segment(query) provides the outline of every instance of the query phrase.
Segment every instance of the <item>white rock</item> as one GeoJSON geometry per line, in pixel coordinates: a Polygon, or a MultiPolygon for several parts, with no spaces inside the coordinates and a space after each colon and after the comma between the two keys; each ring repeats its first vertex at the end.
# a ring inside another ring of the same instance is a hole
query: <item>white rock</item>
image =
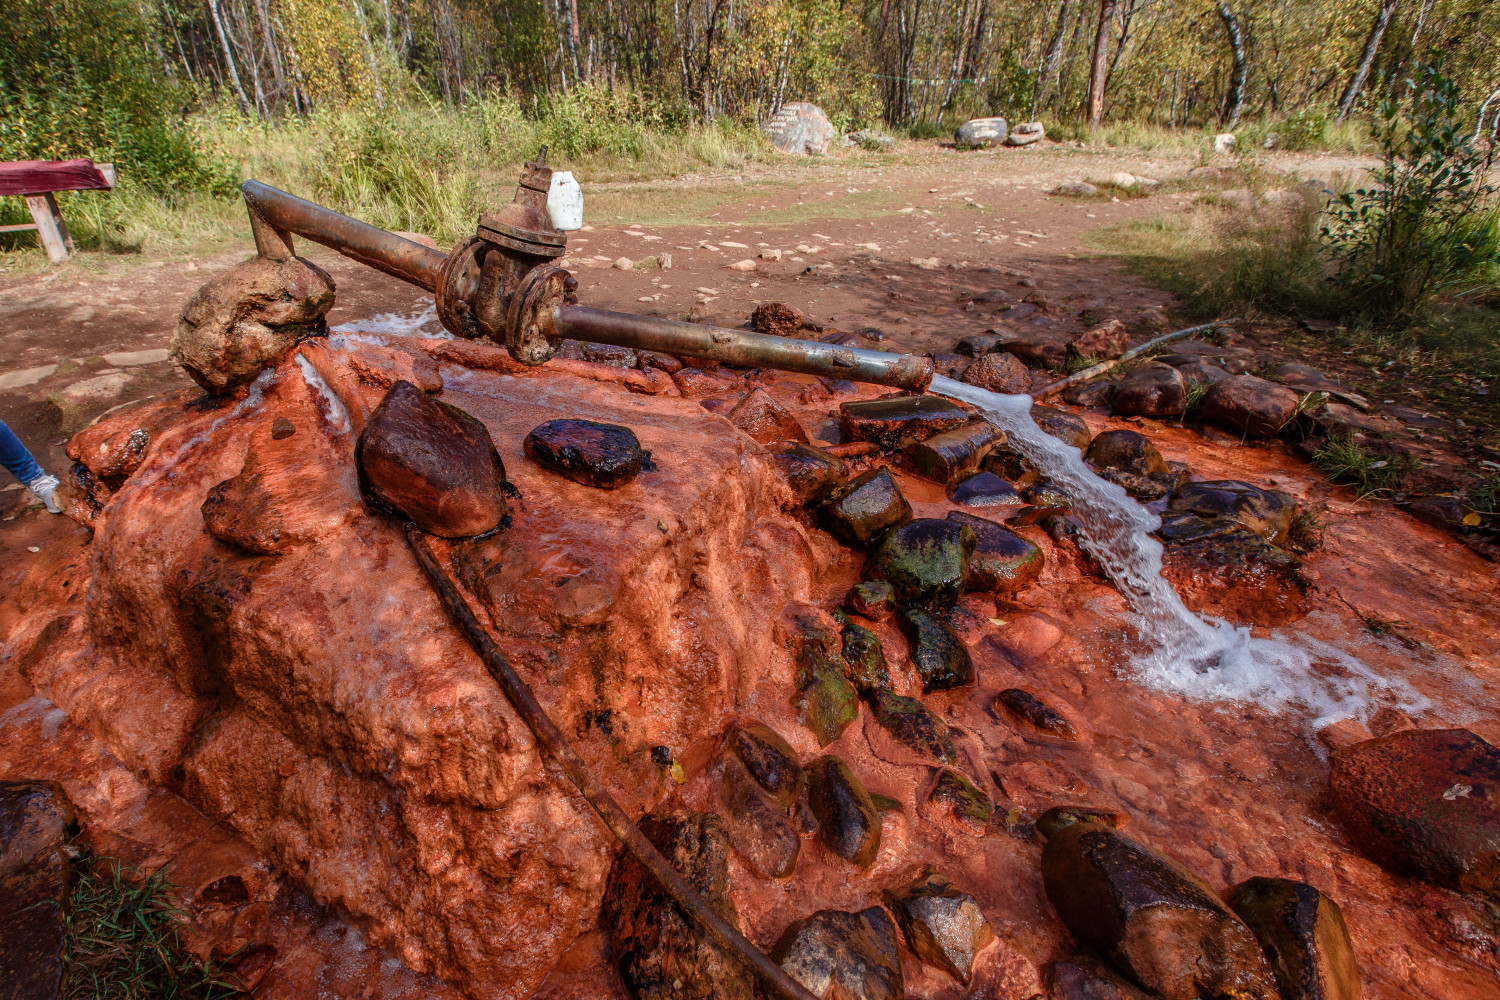
{"type": "Polygon", "coordinates": [[[939,268],[939,261],[938,257],[920,258],[914,257],[909,260],[911,264],[925,270],[933,270],[939,268]]]}
{"type": "Polygon", "coordinates": [[[1054,188],[1052,193],[1056,194],[1076,196],[1090,196],[1098,194],[1099,189],[1094,185],[1084,181],[1066,181],[1059,184],[1054,188]]]}
{"type": "Polygon", "coordinates": [[[793,155],[823,155],[838,134],[821,108],[808,102],[791,102],[786,104],[764,124],[764,130],[779,151],[793,155]]]}
{"type": "Polygon", "coordinates": [[[752,259],[744,259],[725,266],[729,269],[741,272],[750,272],[756,269],[756,261],[752,259]]]}
{"type": "Polygon", "coordinates": [[[124,367],[143,365],[163,362],[168,360],[168,349],[164,348],[128,352],[114,352],[103,355],[104,360],[111,366],[124,367]]]}
{"type": "Polygon", "coordinates": [[[613,261],[612,266],[616,270],[629,271],[634,268],[634,263],[629,257],[621,257],[613,261]]]}
{"type": "Polygon", "coordinates": [[[1109,179],[1111,184],[1117,187],[1124,188],[1128,188],[1133,187],[1136,183],[1136,178],[1133,174],[1122,171],[1118,171],[1111,174],[1109,179]]]}
{"type": "Polygon", "coordinates": [[[1221,133],[1215,136],[1213,149],[1218,153],[1229,153],[1234,151],[1237,141],[1234,133],[1221,133]]]}
{"type": "Polygon", "coordinates": [[[774,261],[780,261],[782,258],[782,251],[779,249],[768,249],[760,252],[759,256],[761,260],[774,261]]]}
{"type": "Polygon", "coordinates": [[[1004,143],[1009,146],[1026,146],[1034,143],[1045,137],[1045,129],[1041,122],[1026,122],[1015,125],[1009,132],[1004,143]]]}
{"type": "Polygon", "coordinates": [[[69,384],[58,394],[66,401],[77,405],[99,400],[111,399],[119,395],[133,378],[129,374],[119,372],[111,374],[101,375],[69,384]]]}
{"type": "Polygon", "coordinates": [[[969,120],[958,127],[955,132],[955,144],[964,148],[979,148],[993,146],[1004,142],[1008,134],[1007,121],[1002,117],[988,117],[969,120]]]}
{"type": "Polygon", "coordinates": [[[24,387],[34,384],[52,375],[59,367],[55,364],[45,366],[12,371],[0,375],[0,390],[24,387]]]}
{"type": "Polygon", "coordinates": [[[1222,191],[1217,195],[1218,199],[1222,204],[1239,209],[1248,210],[1255,207],[1257,200],[1253,192],[1247,188],[1239,188],[1222,191]]]}

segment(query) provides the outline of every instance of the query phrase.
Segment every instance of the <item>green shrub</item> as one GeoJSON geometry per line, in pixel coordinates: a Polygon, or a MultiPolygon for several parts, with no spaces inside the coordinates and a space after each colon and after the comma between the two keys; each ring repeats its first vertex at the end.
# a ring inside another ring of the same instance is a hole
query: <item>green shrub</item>
{"type": "Polygon", "coordinates": [[[1404,476],[1420,467],[1415,460],[1403,454],[1381,455],[1341,437],[1329,440],[1314,452],[1314,463],[1333,481],[1348,485],[1355,489],[1357,499],[1390,494],[1399,486],[1404,476]]]}

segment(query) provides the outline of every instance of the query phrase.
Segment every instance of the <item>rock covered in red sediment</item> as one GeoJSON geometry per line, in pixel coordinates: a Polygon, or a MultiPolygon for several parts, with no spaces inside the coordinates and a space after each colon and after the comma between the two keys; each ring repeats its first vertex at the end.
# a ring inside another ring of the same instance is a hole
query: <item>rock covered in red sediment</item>
{"type": "Polygon", "coordinates": [[[1071,806],[1055,806],[1047,809],[1036,821],[1036,829],[1045,838],[1050,838],[1066,827],[1078,823],[1093,823],[1118,829],[1124,829],[1129,823],[1129,814],[1117,810],[1099,807],[1069,805],[1071,806]]]}
{"type": "Polygon", "coordinates": [[[1067,354],[1071,358],[1100,360],[1117,358],[1129,348],[1129,331],[1119,319],[1111,319],[1097,325],[1067,344],[1067,354]]]}
{"type": "Polygon", "coordinates": [[[1333,753],[1328,787],[1341,821],[1361,850],[1389,869],[1457,890],[1500,896],[1500,750],[1466,729],[1430,730],[1407,729],[1346,747],[1333,753]]]}
{"type": "Polygon", "coordinates": [[[1148,995],[1126,980],[1103,962],[1086,956],[1072,956],[1049,964],[1043,968],[1043,977],[1052,1000],[1151,1000],[1148,995]]]}
{"type": "Polygon", "coordinates": [[[975,672],[969,652],[958,634],[944,617],[920,607],[903,607],[898,615],[898,622],[911,647],[911,662],[922,680],[924,693],[969,685],[975,682],[975,672]]]}
{"type": "Polygon", "coordinates": [[[1260,940],[1283,997],[1298,1000],[1359,1000],[1361,993],[1359,971],[1348,930],[1339,905],[1310,884],[1282,878],[1254,877],[1232,888],[1226,895],[1227,902],[1260,940]]]}
{"type": "Polygon", "coordinates": [[[857,912],[821,910],[786,927],[770,955],[785,971],[821,1000],[899,1000],[905,993],[896,929],[883,908],[876,906],[857,912]]]}
{"type": "Polygon", "coordinates": [[[734,752],[723,752],[715,759],[712,771],[715,796],[730,844],[756,874],[766,878],[782,878],[791,874],[796,864],[800,849],[800,838],[788,819],[786,809],[762,787],[751,774],[742,760],[734,752]]]}
{"type": "Polygon", "coordinates": [[[888,581],[880,580],[860,582],[851,587],[845,598],[845,603],[857,614],[874,621],[886,621],[895,611],[897,607],[894,588],[888,581]]]}
{"type": "Polygon", "coordinates": [[[996,695],[993,704],[995,709],[1029,729],[1042,735],[1075,742],[1078,738],[1077,730],[1068,719],[1032,692],[1017,688],[1004,689],[996,695]]]}
{"type": "Polygon", "coordinates": [[[262,371],[279,363],[304,337],[327,333],[324,316],[334,301],[334,282],[324,270],[301,257],[280,261],[256,257],[236,265],[203,284],[184,305],[171,344],[171,357],[199,386],[218,394],[254,380],[262,371]]]}
{"type": "Polygon", "coordinates": [[[818,836],[825,846],[836,855],[863,868],[868,868],[873,864],[879,850],[882,830],[880,815],[865,787],[845,761],[835,755],[823,755],[808,766],[808,803],[818,822],[818,836]]]}
{"type": "Polygon", "coordinates": [[[911,884],[884,893],[885,903],[894,915],[908,947],[925,962],[943,970],[966,986],[972,981],[974,962],[978,954],[996,938],[974,897],[958,889],[944,876],[926,870],[911,884]]]}
{"type": "Polygon", "coordinates": [[[1005,394],[1028,393],[1031,383],[1031,371],[1021,359],[1006,351],[1000,350],[981,354],[963,373],[962,381],[990,391],[1005,394]]]}
{"type": "Polygon", "coordinates": [[[924,810],[931,817],[942,820],[956,829],[974,836],[984,836],[995,809],[991,796],[961,772],[949,766],[939,769],[937,778],[925,801],[924,810]]]}
{"type": "Polygon", "coordinates": [[[732,726],[726,731],[724,747],[739,758],[754,779],[780,802],[784,808],[789,808],[801,798],[806,786],[806,775],[793,748],[779,733],[762,723],[753,722],[732,726]]]}
{"type": "Polygon", "coordinates": [[[643,463],[643,453],[636,435],[629,427],[579,419],[555,419],[538,426],[527,435],[523,445],[526,455],[540,465],[583,485],[604,489],[616,489],[629,483],[640,473],[643,463]]]}
{"type": "Polygon", "coordinates": [[[1087,461],[1100,468],[1115,469],[1140,475],[1165,474],[1169,471],[1166,462],[1154,444],[1141,433],[1125,429],[1117,429],[1104,432],[1093,438],[1085,455],[1087,461]]]}
{"type": "Polygon", "coordinates": [[[807,433],[792,413],[779,403],[764,389],[756,387],[730,411],[728,418],[734,425],[758,442],[764,444],[780,441],[808,442],[807,433]]]}
{"type": "Polygon", "coordinates": [[[1128,416],[1165,417],[1178,416],[1184,412],[1187,397],[1185,377],[1175,368],[1163,364],[1149,363],[1133,369],[1117,382],[1107,400],[1114,413],[1128,416]]]}
{"type": "Polygon", "coordinates": [[[913,515],[912,509],[888,468],[882,466],[860,475],[835,492],[822,510],[823,520],[835,535],[849,543],[864,544],[878,537],[888,529],[910,521],[913,515]]]}
{"type": "Polygon", "coordinates": [[[898,395],[869,400],[852,401],[840,404],[841,429],[845,441],[869,441],[889,450],[899,450],[917,442],[956,428],[971,420],[972,416],[955,403],[941,397],[926,395],[904,396],[898,395]]]}
{"type": "Polygon", "coordinates": [[[884,732],[877,734],[869,729],[870,722],[866,723],[866,736],[877,756],[892,763],[903,764],[952,764],[958,759],[948,727],[919,699],[902,696],[886,688],[875,688],[867,695],[871,721],[884,732]]]}
{"type": "Polygon", "coordinates": [[[499,526],[507,511],[504,468],[485,425],[462,410],[422,392],[409,382],[397,381],[377,407],[359,437],[355,451],[361,491],[367,501],[405,517],[430,534],[453,539],[486,533],[499,526]]]}
{"type": "Polygon", "coordinates": [[[916,605],[932,610],[942,611],[952,607],[962,592],[970,571],[970,559],[975,547],[975,531],[961,521],[923,518],[911,521],[887,532],[871,556],[865,571],[872,577],[889,581],[894,587],[898,603],[916,605]]]}
{"type": "Polygon", "coordinates": [[[205,401],[197,390],[184,389],[127,404],[80,431],[68,441],[67,456],[82,463],[97,476],[109,481],[134,473],[160,435],[183,419],[191,409],[204,409],[205,401]]]}
{"type": "Polygon", "coordinates": [[[1298,393],[1291,388],[1247,374],[1239,374],[1216,382],[1207,392],[1194,412],[1195,418],[1232,432],[1254,438],[1275,436],[1295,414],[1299,399],[1298,393]]]}
{"type": "MultiPolygon", "coordinates": [[[[754,976],[740,958],[719,945],[672,901],[657,879],[627,852],[621,852],[612,870],[600,913],[600,924],[607,929],[616,964],[633,995],[643,1000],[751,1000],[759,995],[754,976]]],[[[640,825],[641,831],[702,896],[733,925],[740,923],[731,896],[728,866],[729,840],[718,817],[711,813],[671,812],[647,817],[640,825]]]]}
{"type": "Polygon", "coordinates": [[[1182,866],[1115,829],[1088,821],[1065,826],[1049,838],[1043,851],[1042,870],[1046,895],[1076,939],[1099,950],[1147,991],[1166,1000],[1196,1000],[1201,996],[1232,996],[1246,1000],[1275,1000],[1279,994],[1256,937],[1211,889],[1182,866]]]}
{"type": "Polygon", "coordinates": [[[752,311],[750,319],[751,327],[757,332],[782,337],[801,338],[804,322],[803,313],[795,307],[781,302],[772,302],[760,305],[752,311]]]}

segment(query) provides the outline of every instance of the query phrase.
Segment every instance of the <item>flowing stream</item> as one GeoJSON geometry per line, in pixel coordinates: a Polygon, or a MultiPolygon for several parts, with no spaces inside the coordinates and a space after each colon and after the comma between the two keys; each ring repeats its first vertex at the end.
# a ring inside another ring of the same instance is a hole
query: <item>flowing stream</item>
{"type": "Polygon", "coordinates": [[[1367,715],[1374,706],[1372,694],[1380,692],[1410,711],[1424,707],[1426,700],[1399,681],[1389,681],[1343,650],[1307,637],[1276,631],[1271,638],[1254,638],[1248,629],[1193,614],[1161,573],[1163,547],[1151,534],[1161,525],[1158,517],[1136,502],[1121,487],[1097,477],[1084,462],[1079,450],[1042,431],[1030,417],[1031,399],[1028,395],[1002,395],[937,375],[929,391],[976,406],[1044,474],[1072,496],[1082,546],[1096,558],[1137,616],[1142,649],[1133,657],[1134,673],[1148,686],[1206,700],[1252,701],[1273,709],[1294,704],[1312,713],[1317,724],[1343,717],[1367,715]]]}

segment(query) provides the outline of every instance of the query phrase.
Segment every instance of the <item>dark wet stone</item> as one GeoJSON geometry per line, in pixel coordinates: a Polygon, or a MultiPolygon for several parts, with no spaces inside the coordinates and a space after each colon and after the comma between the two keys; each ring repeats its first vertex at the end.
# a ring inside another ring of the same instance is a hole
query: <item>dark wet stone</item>
{"type": "Polygon", "coordinates": [[[1078,359],[1090,358],[1101,360],[1117,358],[1129,348],[1129,334],[1124,324],[1118,319],[1111,319],[1094,327],[1069,343],[1067,348],[1069,356],[1078,359]]]}
{"type": "Polygon", "coordinates": [[[1170,473],[1161,473],[1141,474],[1120,469],[1104,468],[1098,472],[1100,478],[1120,486],[1133,498],[1142,503],[1151,503],[1167,497],[1181,484],[1185,477],[1170,473]]]}
{"type": "Polygon", "coordinates": [[[945,817],[959,827],[976,836],[982,836],[988,827],[995,807],[989,795],[973,783],[967,776],[951,768],[942,768],[927,803],[934,813],[945,817]]]}
{"type": "Polygon", "coordinates": [[[1285,544],[1296,509],[1296,501],[1285,495],[1260,489],[1247,483],[1235,481],[1187,482],[1179,486],[1168,504],[1168,511],[1175,513],[1188,513],[1207,520],[1228,519],[1252,531],[1273,544],[1280,546],[1285,544]]]}
{"type": "Polygon", "coordinates": [[[1035,824],[1022,809],[1014,805],[1006,806],[998,804],[991,818],[990,827],[994,831],[1024,842],[1029,842],[1034,840],[1037,829],[1035,824]]]}
{"type": "Polygon", "coordinates": [[[846,621],[842,629],[842,653],[849,672],[847,676],[862,695],[875,688],[888,687],[891,682],[889,670],[880,638],[873,632],[852,621],[846,621]]]}
{"type": "Polygon", "coordinates": [[[1239,1000],[1276,1000],[1278,993],[1256,937],[1211,889],[1180,865],[1112,828],[1082,821],[1061,828],[1048,839],[1042,855],[1042,872],[1047,896],[1075,939],[1100,951],[1148,992],[1167,1000],[1231,996],[1239,1000]]]}
{"type": "MultiPolygon", "coordinates": [[[[1032,368],[1051,369],[1062,369],[1068,356],[1064,335],[1051,330],[1033,331],[1004,341],[1004,348],[1032,368]]],[[[1022,303],[1007,311],[1005,319],[1012,321],[1034,315],[1040,310],[1030,303],[1022,303]]]]}
{"type": "Polygon", "coordinates": [[[271,436],[273,440],[282,440],[293,436],[296,432],[296,428],[289,419],[284,416],[277,416],[272,422],[271,436]]]}
{"type": "Polygon", "coordinates": [[[682,396],[689,398],[699,398],[729,391],[733,386],[727,381],[698,367],[684,367],[670,375],[682,396]]]}
{"type": "MultiPolygon", "coordinates": [[[[928,355],[933,361],[933,367],[936,374],[955,379],[961,379],[974,362],[970,357],[949,351],[936,351],[928,355]]],[[[874,346],[861,344],[861,346],[874,346]]]]}
{"type": "Polygon", "coordinates": [[[801,651],[796,679],[797,691],[791,702],[800,720],[817,738],[821,746],[825,746],[840,736],[845,728],[857,717],[859,700],[857,691],[847,677],[848,669],[839,653],[825,650],[809,644],[801,651]]]}
{"type": "Polygon", "coordinates": [[[887,796],[871,792],[871,801],[882,815],[890,813],[903,814],[903,805],[897,800],[887,796]]]}
{"type": "Polygon", "coordinates": [[[1230,377],[1230,373],[1219,367],[1199,359],[1195,359],[1185,363],[1174,365],[1187,382],[1196,382],[1211,386],[1230,377]]]}
{"type": "Polygon", "coordinates": [[[1019,508],[1025,506],[1025,502],[1010,483],[994,473],[980,472],[963,480],[949,491],[948,498],[955,503],[978,508],[1019,508]]]}
{"type": "Polygon", "coordinates": [[[947,726],[918,699],[905,697],[884,688],[877,688],[869,693],[868,700],[873,720],[900,745],[920,757],[938,764],[954,763],[957,758],[947,726]]]}
{"type": "Polygon", "coordinates": [[[790,875],[795,867],[800,849],[800,837],[789,821],[784,807],[761,787],[737,755],[731,752],[722,754],[715,760],[713,773],[715,796],[720,808],[720,815],[731,845],[757,875],[768,878],[781,878],[790,875]]]}
{"type": "Polygon", "coordinates": [[[497,528],[506,513],[504,468],[485,425],[463,410],[438,400],[403,380],[394,384],[371,415],[357,441],[355,452],[361,494],[374,506],[395,511],[429,533],[451,539],[481,534],[497,528]]]}
{"type": "Polygon", "coordinates": [[[774,795],[787,808],[801,798],[805,785],[805,773],[798,760],[797,754],[786,740],[776,731],[760,722],[733,726],[726,734],[725,744],[745,765],[748,771],[763,788],[774,795]]]}
{"type": "Polygon", "coordinates": [[[975,674],[969,653],[958,634],[944,618],[925,609],[916,606],[900,609],[898,621],[911,646],[911,660],[923,682],[924,693],[974,684],[975,674]]]}
{"type": "Polygon", "coordinates": [[[1040,429],[1052,436],[1083,451],[1090,447],[1092,436],[1087,424],[1079,415],[1039,404],[1034,404],[1031,409],[1032,419],[1040,429]]]}
{"type": "Polygon", "coordinates": [[[1073,956],[1043,966],[1042,975],[1051,1000],[1151,1000],[1148,995],[1130,983],[1101,961],[1085,956],[1073,956]]]}
{"type": "Polygon", "coordinates": [[[1195,418],[1232,432],[1254,438],[1275,436],[1294,414],[1299,400],[1298,393],[1292,389],[1248,374],[1240,374],[1217,382],[1207,392],[1194,412],[1195,418]]]}
{"type": "Polygon", "coordinates": [[[947,486],[959,480],[978,469],[991,447],[1005,440],[1004,435],[986,420],[976,420],[908,447],[903,454],[903,460],[907,468],[922,478],[947,486]]]}
{"type": "Polygon", "coordinates": [[[728,418],[732,424],[758,442],[764,444],[786,440],[807,443],[808,437],[806,431],[791,413],[762,388],[753,388],[730,412],[728,418]]]}
{"type": "Polygon", "coordinates": [[[895,396],[871,400],[853,401],[840,404],[842,434],[846,441],[869,441],[891,450],[899,450],[969,422],[973,416],[952,402],[937,396],[922,395],[918,396],[895,396]]]}
{"type": "MultiPolygon", "coordinates": [[[[631,993],[642,1000],[713,1000],[719,998],[754,1000],[759,994],[754,975],[736,955],[718,946],[692,919],[682,912],[654,877],[627,852],[621,852],[611,871],[600,914],[600,924],[607,931],[615,961],[631,993]]],[[[728,867],[729,841],[720,819],[711,813],[674,812],[649,816],[639,824],[642,832],[709,903],[734,926],[740,923],[730,895],[728,867]]]]}
{"type": "Polygon", "coordinates": [[[0,876],[9,874],[28,864],[34,859],[61,847],[66,837],[77,828],[76,810],[59,783],[53,781],[3,780],[0,784],[0,876]]]}
{"type": "Polygon", "coordinates": [[[1187,387],[1183,374],[1173,367],[1162,364],[1146,364],[1131,370],[1117,383],[1108,401],[1113,412],[1120,415],[1134,415],[1161,418],[1181,415],[1186,407],[1187,387]]]}
{"type": "Polygon", "coordinates": [[[994,933],[973,897],[959,890],[941,875],[927,871],[912,884],[883,894],[887,906],[893,914],[908,946],[921,960],[946,972],[965,985],[971,982],[974,959],[994,938],[994,933]]]}
{"type": "Polygon", "coordinates": [[[624,369],[634,368],[638,366],[637,352],[629,348],[613,345],[590,342],[579,342],[580,352],[582,360],[624,369]]]}
{"type": "Polygon", "coordinates": [[[833,853],[863,868],[868,868],[877,857],[881,836],[881,820],[867,790],[844,761],[834,755],[823,755],[808,767],[808,802],[818,821],[818,837],[833,853]]]}
{"type": "Polygon", "coordinates": [[[895,589],[887,580],[861,582],[852,587],[845,598],[845,603],[856,613],[874,621],[885,621],[896,611],[895,589]]]}
{"type": "Polygon", "coordinates": [[[983,471],[996,475],[1008,481],[1019,489],[1041,479],[1040,473],[1032,463],[1017,451],[1007,446],[996,446],[991,449],[982,464],[983,471]]]}
{"type": "Polygon", "coordinates": [[[1100,407],[1107,405],[1109,395],[1113,390],[1115,383],[1106,381],[1088,381],[1071,386],[1062,392],[1062,397],[1064,401],[1073,405],[1088,408],[1100,407]]]}
{"type": "Polygon", "coordinates": [[[682,360],[672,355],[653,351],[637,351],[638,365],[643,370],[649,368],[660,370],[671,374],[682,370],[684,366],[682,360]]]}
{"type": "Polygon", "coordinates": [[[772,959],[820,1000],[899,1000],[905,994],[896,928],[884,910],[878,905],[859,912],[821,910],[787,927],[771,952],[772,959]]]}
{"type": "Polygon", "coordinates": [[[642,469],[642,451],[634,432],[626,427],[586,420],[556,419],[540,425],[528,434],[523,443],[525,454],[535,462],[569,479],[584,485],[604,489],[615,489],[630,483],[642,469]]]}
{"type": "Polygon", "coordinates": [[[1000,524],[960,511],[949,511],[948,520],[967,525],[974,530],[976,542],[969,561],[969,571],[966,582],[967,589],[1013,595],[1029,586],[1037,580],[1044,566],[1044,554],[1039,547],[1000,524]]]}
{"type": "Polygon", "coordinates": [[[848,471],[841,460],[823,450],[804,443],[784,442],[772,446],[772,462],[798,502],[805,505],[819,502],[827,498],[848,482],[848,471]]]}
{"type": "Polygon", "coordinates": [[[1027,393],[1031,383],[1031,371],[1021,359],[1008,351],[996,350],[979,356],[964,372],[962,381],[996,393],[1007,394],[1027,393]]]}
{"type": "Polygon", "coordinates": [[[1500,896],[1500,750],[1466,729],[1417,730],[1413,728],[1359,743],[1333,753],[1329,785],[1332,801],[1345,828],[1362,851],[1386,868],[1455,890],[1500,896]]]}
{"type": "Polygon", "coordinates": [[[1065,717],[1032,693],[1018,688],[1004,689],[996,695],[993,703],[996,710],[1003,712],[1012,719],[1044,735],[1076,742],[1078,736],[1074,727],[1065,717]]]}
{"type": "Polygon", "coordinates": [[[1037,821],[1037,830],[1046,838],[1050,838],[1064,828],[1075,823],[1093,823],[1118,829],[1123,829],[1128,825],[1129,815],[1117,810],[1086,806],[1073,806],[1054,806],[1045,811],[1037,821]]]}
{"type": "Polygon", "coordinates": [[[993,333],[986,333],[962,338],[955,343],[954,349],[956,353],[976,357],[994,351],[1004,339],[1001,335],[993,333]]]}
{"type": "Polygon", "coordinates": [[[861,544],[867,543],[888,529],[912,520],[912,510],[887,467],[883,466],[860,475],[836,492],[823,510],[824,519],[833,533],[847,542],[861,544]]]}
{"type": "Polygon", "coordinates": [[[1340,907],[1331,899],[1307,883],[1279,878],[1253,877],[1227,892],[1227,903],[1258,937],[1277,981],[1283,1000],[1360,1000],[1360,973],[1340,907]]]}
{"type": "Polygon", "coordinates": [[[1139,475],[1152,474],[1165,474],[1169,471],[1165,460],[1152,442],[1143,435],[1135,431],[1120,429],[1103,432],[1093,439],[1084,456],[1088,462],[1100,468],[1121,470],[1139,475]]]}
{"type": "Polygon", "coordinates": [[[1028,507],[1029,511],[1006,520],[1013,525],[1022,526],[1039,522],[1045,518],[1069,513],[1072,508],[1072,496],[1050,480],[1042,479],[1035,483],[1021,488],[1020,495],[1028,507]]]}
{"type": "Polygon", "coordinates": [[[804,322],[803,312],[793,306],[779,302],[763,303],[751,312],[750,321],[752,329],[758,332],[776,336],[795,338],[801,338],[804,322]]]}
{"type": "Polygon", "coordinates": [[[1223,518],[1206,519],[1190,514],[1167,514],[1159,533],[1167,543],[1163,557],[1164,575],[1194,608],[1237,621],[1272,626],[1303,617],[1311,608],[1309,593],[1312,577],[1297,558],[1234,521],[1223,518]]]}
{"type": "Polygon", "coordinates": [[[1477,513],[1474,508],[1458,497],[1441,495],[1411,498],[1397,504],[1417,521],[1460,535],[1470,534],[1484,523],[1485,517],[1477,513]],[[1479,524],[1473,523],[1477,516],[1479,524]]]}
{"type": "Polygon", "coordinates": [[[894,586],[898,603],[919,605],[934,610],[945,610],[953,606],[962,592],[969,570],[969,559],[975,547],[975,534],[972,528],[958,521],[925,518],[909,522],[888,532],[877,547],[865,571],[875,578],[888,580],[894,586]]]}

